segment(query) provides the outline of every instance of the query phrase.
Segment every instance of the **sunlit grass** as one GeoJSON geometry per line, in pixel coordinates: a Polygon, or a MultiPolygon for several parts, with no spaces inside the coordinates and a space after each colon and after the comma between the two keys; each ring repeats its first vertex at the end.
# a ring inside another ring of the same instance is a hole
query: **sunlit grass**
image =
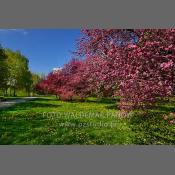
{"type": "Polygon", "coordinates": [[[118,112],[116,99],[103,99],[89,98],[84,102],[65,102],[57,100],[55,97],[41,97],[33,101],[19,104],[12,107],[0,111],[0,144],[105,144],[109,145],[118,144],[175,144],[175,132],[174,125],[170,125],[161,118],[164,113],[172,112],[175,107],[175,103],[171,102],[160,105],[157,109],[153,109],[148,112],[146,117],[136,112],[131,115],[129,119],[120,119],[117,114],[118,112]]]}

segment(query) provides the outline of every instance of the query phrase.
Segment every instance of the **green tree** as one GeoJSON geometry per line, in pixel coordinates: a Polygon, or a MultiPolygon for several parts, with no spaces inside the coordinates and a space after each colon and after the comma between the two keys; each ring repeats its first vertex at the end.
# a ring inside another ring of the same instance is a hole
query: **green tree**
{"type": "Polygon", "coordinates": [[[33,83],[32,77],[32,73],[28,70],[29,71],[25,72],[24,78],[26,78],[22,81],[24,82],[24,86],[26,91],[27,96],[31,96],[30,95],[32,88],[32,81],[33,83]]]}
{"type": "Polygon", "coordinates": [[[42,75],[36,73],[32,73],[32,84],[31,88],[32,94],[33,96],[35,92],[36,94],[35,87],[38,83],[38,81],[39,83],[42,77],[42,75]]]}
{"type": "Polygon", "coordinates": [[[16,96],[16,91],[17,89],[21,89],[26,88],[26,84],[28,87],[28,84],[30,80],[30,76],[28,64],[29,63],[28,59],[24,56],[18,51],[15,51],[15,52],[9,49],[7,49],[6,48],[5,53],[7,56],[8,74],[9,72],[8,81],[8,85],[10,89],[10,95],[12,95],[11,92],[13,88],[13,96],[16,96]]]}
{"type": "Polygon", "coordinates": [[[6,90],[7,78],[8,74],[7,63],[7,59],[3,48],[0,44],[0,90],[4,92],[4,95],[6,95],[6,91],[4,90],[6,90]]]}

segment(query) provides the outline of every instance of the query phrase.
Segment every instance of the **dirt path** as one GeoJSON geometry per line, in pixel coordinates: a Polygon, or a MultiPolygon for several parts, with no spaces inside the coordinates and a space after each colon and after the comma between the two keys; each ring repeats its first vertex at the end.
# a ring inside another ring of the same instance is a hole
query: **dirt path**
{"type": "Polygon", "coordinates": [[[20,99],[9,100],[2,102],[0,102],[0,109],[10,107],[14,105],[19,103],[23,103],[28,101],[33,100],[39,97],[24,97],[20,99]]]}

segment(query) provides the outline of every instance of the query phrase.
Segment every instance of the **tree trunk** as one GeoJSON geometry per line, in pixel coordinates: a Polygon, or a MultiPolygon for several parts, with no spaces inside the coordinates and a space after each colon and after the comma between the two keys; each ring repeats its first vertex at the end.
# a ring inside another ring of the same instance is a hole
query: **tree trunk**
{"type": "Polygon", "coordinates": [[[7,97],[7,88],[5,88],[3,93],[5,97],[6,95],[7,97]]]}
{"type": "Polygon", "coordinates": [[[10,88],[10,96],[12,96],[11,87],[10,88]]]}
{"type": "Polygon", "coordinates": [[[13,95],[15,98],[16,94],[16,88],[14,86],[14,91],[13,95]]]}
{"type": "Polygon", "coordinates": [[[28,95],[30,98],[30,90],[28,90],[28,95]]]}
{"type": "Polygon", "coordinates": [[[3,92],[3,96],[6,96],[6,93],[4,88],[3,92]]]}
{"type": "Polygon", "coordinates": [[[29,98],[30,94],[30,89],[26,88],[26,94],[29,98]]]}
{"type": "Polygon", "coordinates": [[[8,96],[8,88],[5,89],[6,96],[8,96]]]}

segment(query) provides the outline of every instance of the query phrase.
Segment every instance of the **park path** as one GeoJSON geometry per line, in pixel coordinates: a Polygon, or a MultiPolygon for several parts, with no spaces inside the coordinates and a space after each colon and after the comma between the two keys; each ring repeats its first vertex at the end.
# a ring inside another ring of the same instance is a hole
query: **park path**
{"type": "Polygon", "coordinates": [[[1,102],[0,103],[0,109],[1,109],[13,106],[14,105],[19,103],[23,103],[28,101],[33,100],[39,97],[22,97],[24,98],[9,100],[1,102]]]}

